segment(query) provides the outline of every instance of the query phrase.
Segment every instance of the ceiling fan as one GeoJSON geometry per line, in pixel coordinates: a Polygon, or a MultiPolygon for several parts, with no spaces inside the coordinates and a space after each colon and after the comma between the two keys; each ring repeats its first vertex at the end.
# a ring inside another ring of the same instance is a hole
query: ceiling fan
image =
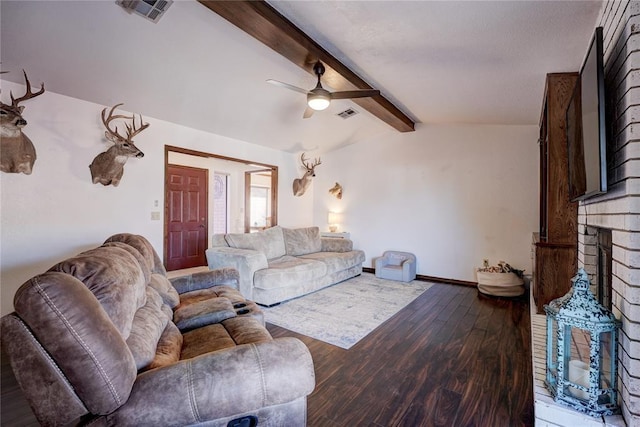
{"type": "Polygon", "coordinates": [[[314,111],[320,111],[326,109],[333,99],[346,99],[372,97],[380,94],[379,90],[368,89],[360,90],[342,91],[330,92],[323,88],[321,84],[321,77],[325,71],[324,65],[319,60],[313,67],[314,72],[317,76],[317,83],[316,87],[310,90],[306,90],[286,83],[271,79],[266,82],[279,86],[298,92],[302,93],[307,95],[307,106],[302,118],[310,118],[314,111]]]}

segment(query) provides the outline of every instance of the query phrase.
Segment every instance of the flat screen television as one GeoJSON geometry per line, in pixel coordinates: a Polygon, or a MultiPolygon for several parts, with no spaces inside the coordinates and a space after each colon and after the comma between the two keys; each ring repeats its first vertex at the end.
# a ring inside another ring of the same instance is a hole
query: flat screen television
{"type": "Polygon", "coordinates": [[[571,201],[583,200],[607,192],[605,96],[603,53],[603,36],[602,27],[597,27],[593,36],[577,82],[566,112],[569,183],[569,197],[571,201]]]}

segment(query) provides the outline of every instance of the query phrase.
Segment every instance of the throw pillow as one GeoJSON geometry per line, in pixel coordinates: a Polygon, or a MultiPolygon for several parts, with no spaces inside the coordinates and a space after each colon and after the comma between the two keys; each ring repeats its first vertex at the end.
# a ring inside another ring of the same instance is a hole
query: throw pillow
{"type": "Polygon", "coordinates": [[[283,228],[286,251],[287,255],[296,256],[319,252],[322,250],[322,243],[318,227],[308,227],[304,228],[292,229],[283,228]]]}
{"type": "Polygon", "coordinates": [[[227,234],[225,238],[230,247],[241,249],[247,249],[256,250],[264,253],[268,260],[278,258],[286,254],[282,227],[276,226],[257,233],[237,233],[227,234]]]}

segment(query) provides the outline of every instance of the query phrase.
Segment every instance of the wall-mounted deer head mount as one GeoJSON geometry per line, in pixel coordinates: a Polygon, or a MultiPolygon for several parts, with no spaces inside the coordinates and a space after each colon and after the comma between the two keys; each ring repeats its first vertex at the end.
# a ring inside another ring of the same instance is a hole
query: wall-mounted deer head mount
{"type": "Polygon", "coordinates": [[[123,174],[125,164],[129,157],[143,157],[144,153],[137,148],[133,142],[133,137],[140,133],[150,125],[144,124],[140,114],[140,127],[136,129],[135,116],[113,115],[115,109],[124,104],[120,103],[112,107],[107,115],[107,108],[104,108],[101,115],[103,124],[106,128],[105,137],[114,144],[108,150],[97,155],[89,167],[92,175],[92,181],[94,184],[99,183],[106,186],[109,185],[118,186],[123,174]],[[131,125],[125,122],[126,136],[120,135],[116,126],[112,131],[109,124],[115,119],[122,119],[131,120],[131,125]]]}
{"type": "Polygon", "coordinates": [[[36,159],[36,151],[34,146],[30,139],[22,132],[22,128],[27,125],[27,121],[21,116],[25,106],[19,106],[20,102],[36,97],[45,92],[44,83],[41,84],[41,88],[38,92],[33,93],[26,73],[23,69],[26,85],[26,93],[22,96],[16,99],[10,93],[11,99],[11,106],[0,102],[0,171],[10,173],[23,173],[28,175],[32,173],[34,163],[36,159]]]}
{"type": "Polygon", "coordinates": [[[305,193],[311,182],[311,178],[315,176],[314,168],[321,164],[320,158],[316,158],[313,164],[308,163],[307,159],[304,158],[305,153],[302,153],[301,158],[301,162],[306,171],[302,177],[294,179],[293,184],[293,192],[294,196],[301,196],[305,193]]]}
{"type": "Polygon", "coordinates": [[[338,199],[342,199],[342,195],[343,189],[341,185],[337,182],[336,182],[334,186],[330,189],[329,188],[329,193],[333,195],[338,199]]]}

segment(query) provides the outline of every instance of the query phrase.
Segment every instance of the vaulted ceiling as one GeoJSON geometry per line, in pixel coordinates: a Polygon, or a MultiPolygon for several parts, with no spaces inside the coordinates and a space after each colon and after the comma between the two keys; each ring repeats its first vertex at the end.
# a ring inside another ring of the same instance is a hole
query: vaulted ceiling
{"type": "MultiPolygon", "coordinates": [[[[157,24],[128,13],[112,1],[0,1],[0,58],[4,79],[20,82],[23,67],[34,85],[44,80],[47,90],[104,105],[123,103],[126,110],[210,132],[289,152],[312,151],[324,152],[398,130],[369,112],[368,108],[347,100],[334,100],[328,109],[304,120],[305,95],[265,83],[268,78],[311,89],[315,84],[314,76],[197,1],[175,1],[157,24]],[[344,120],[335,114],[351,107],[360,113],[344,120]]],[[[532,125],[538,122],[546,72],[578,71],[595,26],[601,1],[268,1],[270,5],[368,85],[381,91],[382,96],[417,126],[442,123],[532,125]]]]}

